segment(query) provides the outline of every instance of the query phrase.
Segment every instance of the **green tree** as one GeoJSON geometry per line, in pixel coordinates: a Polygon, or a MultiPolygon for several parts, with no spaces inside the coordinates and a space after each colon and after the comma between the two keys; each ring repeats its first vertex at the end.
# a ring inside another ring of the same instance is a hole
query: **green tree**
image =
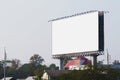
{"type": "Polygon", "coordinates": [[[51,65],[50,63],[49,69],[52,70],[58,70],[59,68],[59,67],[52,63],[51,65]]]}
{"type": "Polygon", "coordinates": [[[22,72],[28,74],[34,74],[35,67],[31,64],[29,63],[27,64],[25,64],[21,66],[18,70],[18,71],[22,73],[22,72]]]}
{"type": "Polygon", "coordinates": [[[96,67],[95,69],[91,68],[84,70],[76,70],[72,71],[69,73],[60,75],[58,78],[58,80],[120,80],[120,70],[119,69],[115,69],[102,67],[96,67]]]}
{"type": "Polygon", "coordinates": [[[21,64],[20,65],[20,60],[18,59],[14,59],[11,61],[12,65],[11,68],[16,69],[18,69],[21,64]]]}
{"type": "Polygon", "coordinates": [[[34,65],[35,66],[37,66],[43,63],[44,59],[39,55],[38,54],[34,54],[34,55],[30,57],[30,63],[34,65]]]}
{"type": "Polygon", "coordinates": [[[41,80],[41,78],[43,74],[44,71],[40,69],[36,69],[34,72],[34,73],[37,77],[37,79],[35,80],[41,80]]]}

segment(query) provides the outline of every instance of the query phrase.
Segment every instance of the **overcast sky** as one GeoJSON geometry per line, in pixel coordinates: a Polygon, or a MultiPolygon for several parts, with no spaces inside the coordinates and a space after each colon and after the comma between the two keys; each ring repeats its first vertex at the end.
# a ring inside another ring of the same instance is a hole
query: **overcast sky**
{"type": "MultiPolygon", "coordinates": [[[[111,56],[111,60],[116,60],[114,59],[120,60],[120,13],[120,9],[119,11],[120,5],[120,1],[118,0],[0,0],[0,60],[2,60],[4,56],[4,47],[6,47],[7,57],[7,59],[16,59],[14,58],[20,59],[22,63],[24,63],[28,62],[30,57],[34,54],[38,54],[42,56],[45,60],[47,65],[48,64],[55,62],[54,63],[58,64],[58,61],[52,59],[51,48],[51,23],[48,23],[49,20],[56,18],[67,16],[77,13],[79,13],[92,10],[109,11],[109,13],[107,14],[105,14],[105,51],[107,48],[109,52],[112,57],[111,56]]],[[[98,58],[105,57],[106,56],[102,56],[98,58]]]]}

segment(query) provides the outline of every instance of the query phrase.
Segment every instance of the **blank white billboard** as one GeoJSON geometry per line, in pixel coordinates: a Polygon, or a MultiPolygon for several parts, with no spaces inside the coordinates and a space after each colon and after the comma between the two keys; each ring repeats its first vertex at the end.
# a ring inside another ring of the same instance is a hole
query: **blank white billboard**
{"type": "Polygon", "coordinates": [[[93,13],[82,14],[84,15],[79,15],[71,17],[58,20],[52,21],[52,54],[54,55],[63,54],[76,53],[85,52],[94,51],[98,51],[99,49],[99,29],[98,25],[99,19],[98,20],[99,16],[98,18],[98,12],[91,12],[93,13]]]}

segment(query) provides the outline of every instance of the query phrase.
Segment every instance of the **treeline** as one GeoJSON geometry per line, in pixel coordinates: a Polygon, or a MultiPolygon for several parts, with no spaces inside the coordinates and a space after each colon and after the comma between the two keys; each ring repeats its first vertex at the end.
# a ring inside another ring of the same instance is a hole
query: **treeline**
{"type": "Polygon", "coordinates": [[[57,70],[60,68],[58,67],[54,64],[49,65],[51,66],[43,65],[41,64],[45,61],[44,60],[40,55],[36,54],[34,54],[34,55],[30,57],[29,63],[26,63],[21,65],[20,60],[16,59],[10,60],[6,60],[6,62],[5,61],[0,61],[0,79],[4,77],[4,68],[5,62],[6,64],[5,71],[6,73],[6,77],[13,77],[18,79],[19,78],[25,78],[29,76],[37,76],[40,80],[40,78],[42,75],[45,69],[46,70],[57,70]]]}
{"type": "Polygon", "coordinates": [[[74,70],[69,73],[66,73],[61,75],[57,77],[57,80],[120,80],[120,69],[114,69],[109,66],[104,67],[102,66],[96,66],[95,68],[91,66],[88,66],[88,68],[84,70],[74,70]]]}

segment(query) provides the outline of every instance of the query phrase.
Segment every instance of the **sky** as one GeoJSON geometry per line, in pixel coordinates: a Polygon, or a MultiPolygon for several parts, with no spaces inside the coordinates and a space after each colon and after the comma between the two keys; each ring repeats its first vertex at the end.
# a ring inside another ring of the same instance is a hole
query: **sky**
{"type": "Polygon", "coordinates": [[[114,60],[120,60],[120,36],[119,38],[120,32],[120,19],[120,11],[119,9],[120,5],[120,1],[118,0],[0,0],[0,60],[3,60],[4,56],[4,46],[6,49],[7,55],[7,59],[20,59],[22,64],[23,63],[28,63],[31,56],[35,54],[39,54],[41,56],[45,59],[45,64],[49,65],[50,64],[52,63],[59,64],[58,60],[56,60],[52,59],[51,46],[51,26],[52,26],[50,22],[48,22],[49,20],[61,17],[72,15],[74,14],[92,10],[107,11],[109,11],[109,13],[105,14],[105,21],[104,25],[105,37],[105,55],[98,57],[100,59],[105,61],[106,59],[106,50],[108,50],[108,51],[111,56],[111,62],[114,60]]]}

